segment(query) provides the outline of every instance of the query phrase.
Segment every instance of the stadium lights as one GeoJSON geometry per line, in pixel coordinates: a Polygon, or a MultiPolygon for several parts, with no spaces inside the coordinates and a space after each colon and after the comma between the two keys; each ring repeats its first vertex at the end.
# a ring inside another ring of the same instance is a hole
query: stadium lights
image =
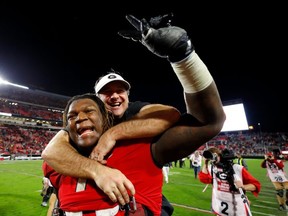
{"type": "Polygon", "coordinates": [[[13,114],[9,113],[0,112],[0,115],[7,116],[13,116],[11,115],[13,114]]]}
{"type": "Polygon", "coordinates": [[[226,119],[225,121],[222,129],[221,132],[229,132],[236,131],[249,130],[249,128],[245,111],[244,106],[245,105],[241,102],[242,103],[237,103],[228,105],[224,105],[223,108],[226,115],[226,119]]]}
{"type": "Polygon", "coordinates": [[[5,80],[0,77],[0,85],[3,84],[9,85],[13,85],[13,86],[22,88],[26,89],[30,89],[28,87],[16,84],[9,82],[5,80]]]}

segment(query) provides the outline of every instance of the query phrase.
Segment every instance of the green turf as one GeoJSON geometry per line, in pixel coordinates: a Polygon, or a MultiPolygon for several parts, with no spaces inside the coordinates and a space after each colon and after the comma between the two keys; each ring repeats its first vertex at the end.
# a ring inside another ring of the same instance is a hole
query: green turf
{"type": "MultiPolygon", "coordinates": [[[[0,216],[45,216],[48,207],[42,207],[41,205],[42,197],[39,195],[42,187],[42,172],[41,168],[42,162],[40,159],[39,161],[0,161],[0,216]]],[[[204,193],[203,191],[205,185],[198,181],[200,180],[194,178],[193,171],[189,168],[187,159],[185,168],[170,168],[169,183],[164,185],[163,192],[166,197],[174,206],[175,210],[173,216],[207,215],[211,215],[210,211],[211,193],[211,184],[204,193]]],[[[260,167],[261,160],[255,159],[247,159],[249,170],[255,177],[259,179],[262,185],[262,190],[257,198],[248,192],[248,196],[251,202],[251,211],[253,215],[280,216],[288,214],[278,210],[278,206],[275,194],[275,190],[266,175],[266,170],[260,167]]]]}
{"type": "Polygon", "coordinates": [[[41,160],[35,161],[11,161],[0,161],[0,216],[7,216],[21,216],[33,216],[42,216],[46,215],[47,208],[40,206],[42,199],[40,193],[42,186],[42,172],[41,168],[42,162],[41,160]]]}

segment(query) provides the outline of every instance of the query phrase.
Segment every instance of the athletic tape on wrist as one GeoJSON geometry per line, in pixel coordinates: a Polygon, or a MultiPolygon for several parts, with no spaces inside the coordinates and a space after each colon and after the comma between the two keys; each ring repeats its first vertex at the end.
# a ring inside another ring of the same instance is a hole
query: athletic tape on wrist
{"type": "Polygon", "coordinates": [[[189,93],[193,93],[198,92],[206,88],[210,85],[213,80],[213,78],[210,73],[208,69],[201,59],[199,57],[195,51],[193,51],[188,57],[183,60],[179,62],[173,63],[171,63],[172,67],[180,82],[184,90],[184,92],[189,93]]]}

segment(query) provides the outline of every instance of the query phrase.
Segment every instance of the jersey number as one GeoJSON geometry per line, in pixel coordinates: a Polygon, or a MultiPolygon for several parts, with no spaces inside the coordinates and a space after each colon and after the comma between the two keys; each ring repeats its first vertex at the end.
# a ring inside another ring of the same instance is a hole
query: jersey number
{"type": "Polygon", "coordinates": [[[223,207],[222,211],[221,211],[224,215],[228,215],[227,211],[228,209],[228,203],[224,202],[221,202],[221,207],[223,207]]]}

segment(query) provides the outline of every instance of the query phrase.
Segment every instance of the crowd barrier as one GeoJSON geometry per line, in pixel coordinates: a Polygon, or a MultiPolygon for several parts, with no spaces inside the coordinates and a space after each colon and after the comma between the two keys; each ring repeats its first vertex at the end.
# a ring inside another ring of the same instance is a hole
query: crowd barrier
{"type": "Polygon", "coordinates": [[[14,156],[6,155],[2,155],[1,157],[0,155],[0,160],[42,160],[42,157],[40,155],[26,156],[14,156]]]}

